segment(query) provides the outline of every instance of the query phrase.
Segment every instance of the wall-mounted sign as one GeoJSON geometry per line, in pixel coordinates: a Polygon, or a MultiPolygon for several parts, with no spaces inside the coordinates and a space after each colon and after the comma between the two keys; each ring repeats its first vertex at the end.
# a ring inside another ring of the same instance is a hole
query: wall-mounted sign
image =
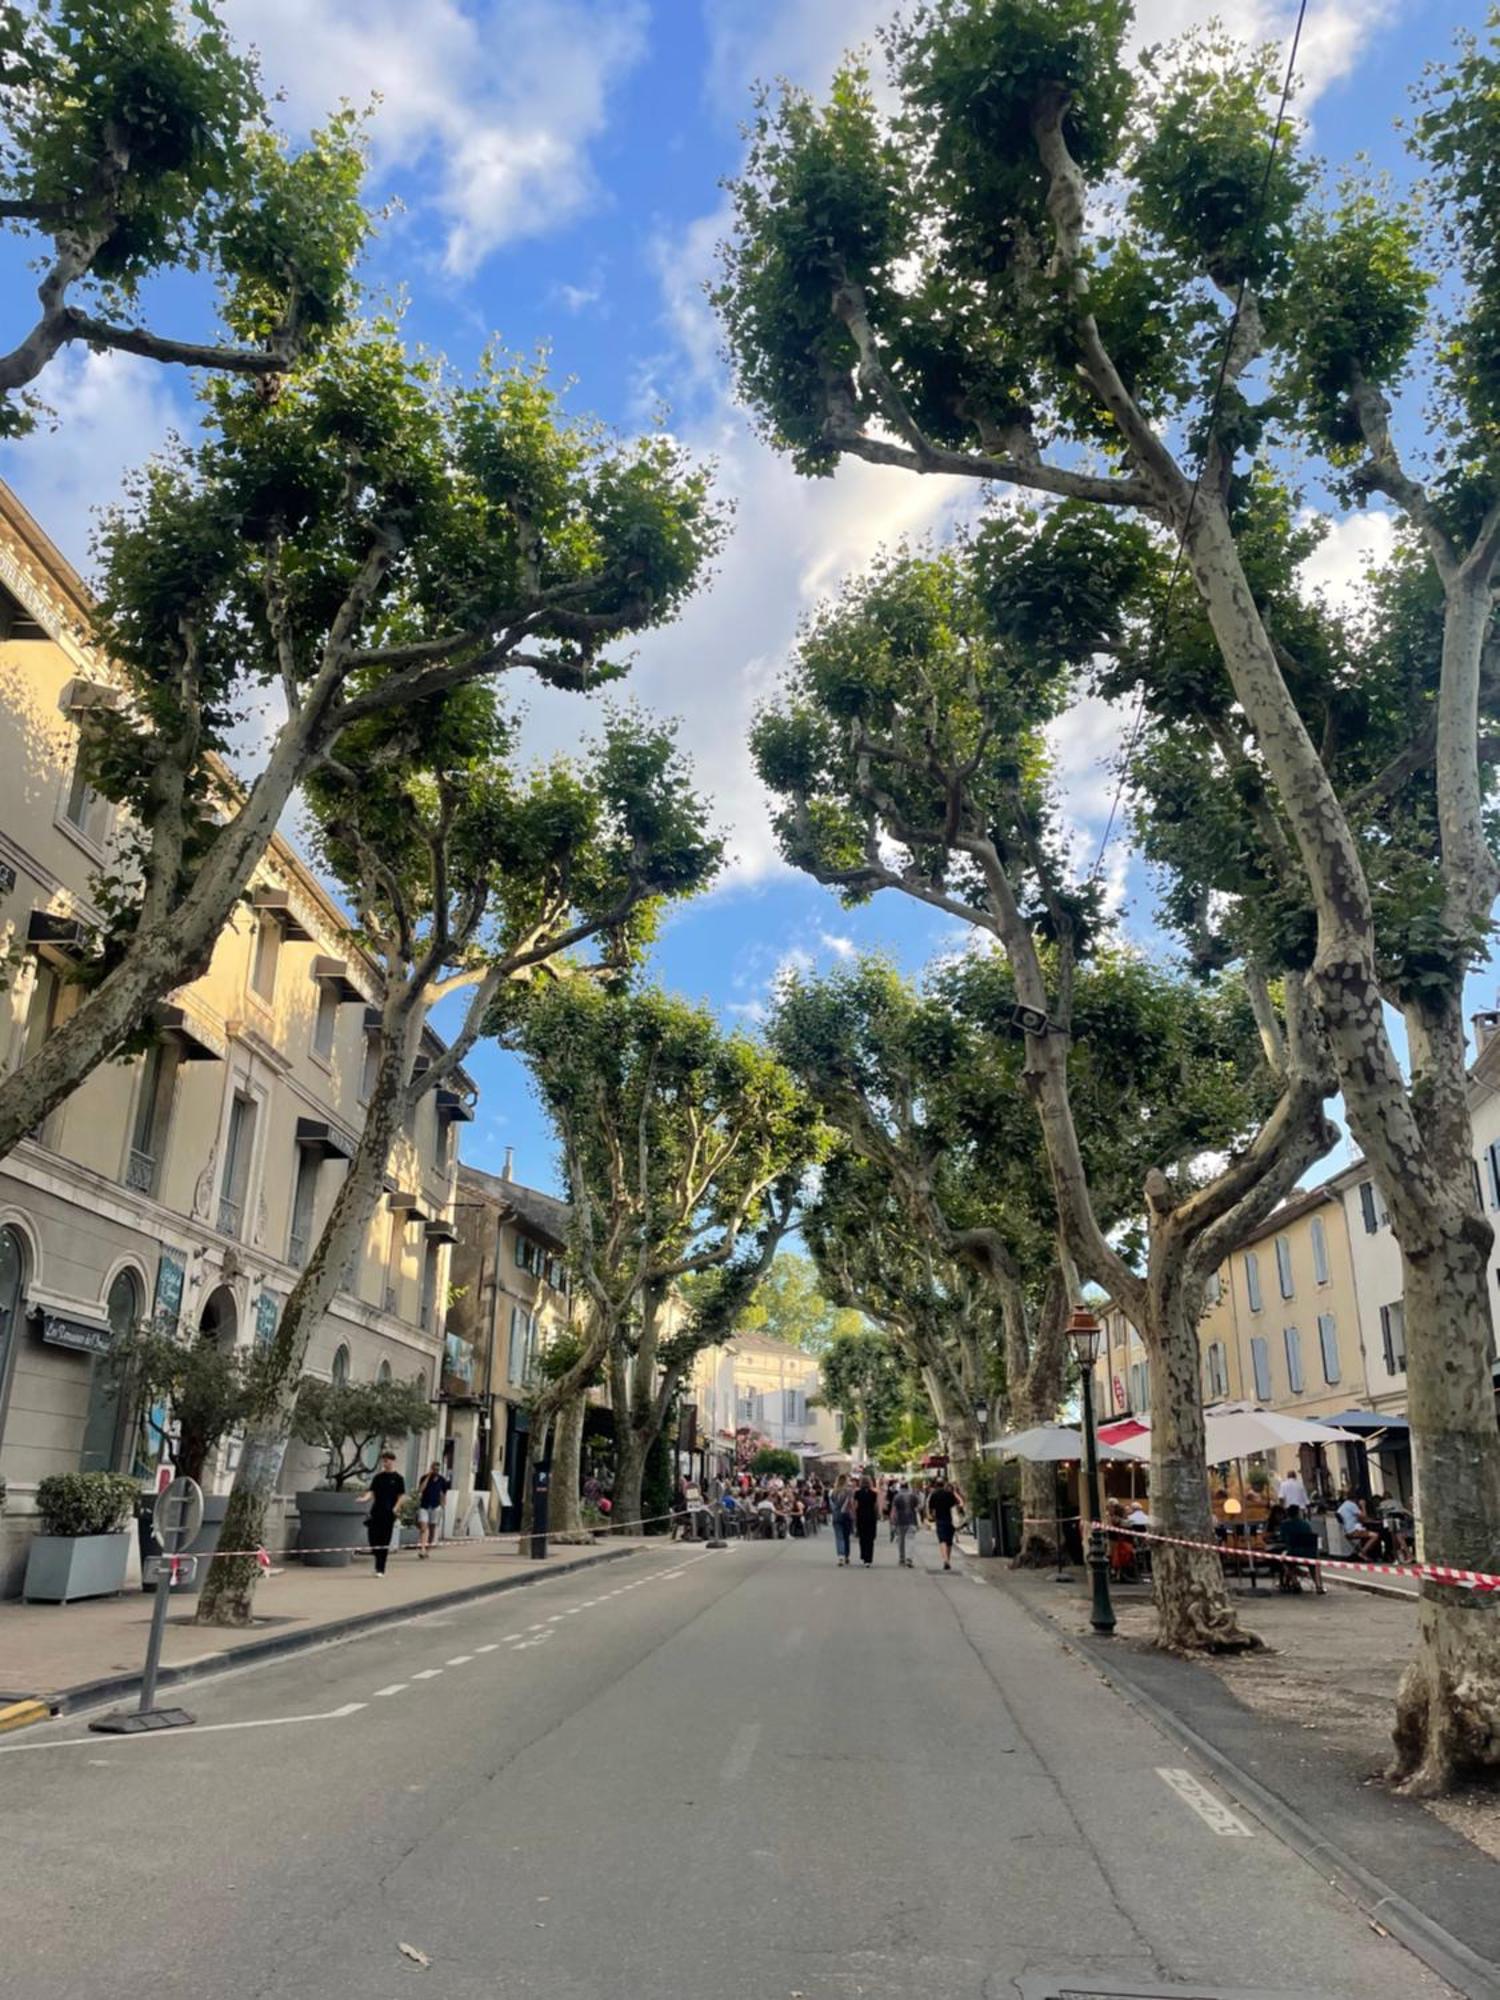
{"type": "Polygon", "coordinates": [[[270,1292],[262,1292],[257,1301],[255,1321],[255,1337],[259,1346],[267,1347],[275,1335],[279,1311],[279,1300],[270,1292]]]}
{"type": "Polygon", "coordinates": [[[156,1277],[154,1311],[156,1318],[175,1325],[181,1316],[186,1264],[186,1253],[164,1247],[160,1254],[156,1277]]]}
{"type": "Polygon", "coordinates": [[[39,1307],[34,1314],[41,1339],[47,1344],[90,1354],[104,1353],[111,1345],[112,1333],[109,1326],[68,1317],[39,1307]]]}

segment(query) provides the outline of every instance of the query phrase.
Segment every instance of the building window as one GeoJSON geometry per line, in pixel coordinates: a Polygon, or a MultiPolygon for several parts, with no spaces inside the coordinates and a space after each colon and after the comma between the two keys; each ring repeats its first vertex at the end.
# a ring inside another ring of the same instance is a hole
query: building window
{"type": "Polygon", "coordinates": [[[1330,1276],[1330,1270],[1325,1226],[1321,1217],[1314,1216],[1310,1225],[1310,1235],[1315,1282],[1319,1285],[1328,1284],[1330,1276]]]}
{"type": "Polygon", "coordinates": [[[260,914],[257,924],[251,972],[251,987],[256,996],[269,1005],[274,999],[278,962],[282,939],[281,927],[278,919],[266,910],[260,914]]]}
{"type": "Polygon", "coordinates": [[[425,1332],[433,1330],[438,1288],[440,1245],[434,1241],[425,1246],[420,1309],[420,1325],[425,1332]]]}
{"type": "Polygon", "coordinates": [[[1275,1239],[1274,1250],[1280,1296],[1285,1300],[1294,1297],[1294,1287],[1290,1239],[1285,1236],[1279,1236],[1275,1239]]]}
{"type": "Polygon", "coordinates": [[[515,1383],[525,1383],[529,1356],[531,1350],[532,1316],[520,1305],[512,1305],[511,1312],[507,1369],[509,1380],[515,1383]]]}
{"type": "Polygon", "coordinates": [[[1248,1302],[1251,1311],[1258,1312],[1262,1309],[1263,1302],[1257,1255],[1252,1251],[1244,1252],[1243,1263],[1248,1302]]]}
{"type": "Polygon", "coordinates": [[[3,1419],[8,1381],[8,1365],[16,1332],[19,1326],[27,1272],[27,1264],[23,1240],[16,1230],[0,1226],[0,1419],[3,1419]]]}
{"type": "Polygon", "coordinates": [[[127,1186],[148,1197],[155,1197],[159,1186],[161,1166],[165,1151],[172,1093],[175,1082],[176,1061],[174,1052],[162,1041],[149,1048],[142,1062],[132,1122],[125,1176],[127,1186]]]}
{"type": "Polygon", "coordinates": [[[1146,1361],[1131,1363],[1129,1370],[1130,1406],[1134,1414],[1141,1415],[1149,1411],[1149,1367],[1146,1361]]]}
{"type": "Polygon", "coordinates": [[[1330,1314],[1321,1314],[1318,1319],[1318,1330],[1324,1381],[1330,1385],[1338,1384],[1341,1373],[1335,1317],[1330,1314]]]}
{"type": "Polygon", "coordinates": [[[64,805],[64,818],[86,841],[97,847],[103,844],[108,829],[109,803],[88,781],[80,744],[64,805]]]}
{"type": "Polygon", "coordinates": [[[392,1368],[389,1360],[382,1360],[378,1367],[376,1379],[379,1385],[386,1386],[392,1382],[392,1368]]]}
{"type": "Polygon", "coordinates": [[[350,1378],[350,1351],[347,1344],[341,1343],[336,1349],[333,1359],[331,1374],[333,1385],[340,1387],[346,1386],[350,1378]]]}
{"type": "Polygon", "coordinates": [[[232,1100],[227,1138],[224,1170],[218,1215],[218,1229],[223,1234],[239,1239],[243,1232],[256,1125],[257,1109],[254,1099],[243,1093],[236,1092],[232,1100]]]}
{"type": "Polygon", "coordinates": [[[1227,1396],[1229,1389],[1229,1379],[1227,1361],[1227,1350],[1224,1343],[1215,1341],[1209,1344],[1207,1354],[1208,1394],[1213,1401],[1227,1396]]]}
{"type": "MultiPolygon", "coordinates": [[[[119,1469],[125,1439],[119,1383],[109,1370],[106,1356],[96,1355],[92,1359],[88,1401],[79,1470],[111,1472],[119,1469]]],[[[119,1272],[112,1283],[105,1303],[112,1339],[117,1342],[127,1337],[141,1316],[143,1292],[135,1275],[128,1270],[119,1272]]]]}
{"type": "Polygon", "coordinates": [[[1284,1332],[1284,1347],[1289,1387],[1292,1393],[1301,1394],[1305,1387],[1300,1341],[1300,1331],[1294,1327],[1285,1327],[1284,1332]]]}
{"type": "Polygon", "coordinates": [[[1271,1393],[1271,1381],[1268,1344],[1264,1337],[1254,1336],[1250,1343],[1254,1389],[1257,1399],[1264,1402],[1269,1400],[1271,1393]]]}
{"type": "Polygon", "coordinates": [[[1219,1274],[1216,1270],[1207,1277],[1205,1288],[1205,1296],[1206,1302],[1210,1307],[1215,1306],[1219,1303],[1222,1296],[1222,1284],[1219,1274]]]}
{"type": "Polygon", "coordinates": [[[306,1261],[312,1242],[318,1184],[323,1157],[316,1147],[300,1145],[296,1149],[293,1198],[288,1245],[288,1261],[300,1268],[306,1261]]]}
{"type": "Polygon", "coordinates": [[[448,1118],[438,1117],[436,1123],[434,1146],[434,1172],[439,1175],[446,1175],[450,1169],[452,1146],[452,1126],[448,1118]]]}
{"type": "MultiPolygon", "coordinates": [[[[1359,1195],[1364,1229],[1367,1234],[1375,1234],[1384,1218],[1377,1202],[1377,1195],[1374,1183],[1366,1180],[1359,1185],[1359,1195]]],[[[1500,1202],[1499,1195],[1496,1202],[1500,1202]]]]}
{"type": "Polygon", "coordinates": [[[29,1060],[45,1043],[58,1023],[62,991],[62,980],[57,968],[45,959],[39,957],[34,960],[34,976],[28,1005],[22,1061],[29,1060]]]}
{"type": "Polygon", "coordinates": [[[337,985],[331,980],[318,981],[318,994],[313,1027],[312,1046],[314,1053],[325,1060],[330,1059],[333,1051],[341,998],[337,985]]]}
{"type": "Polygon", "coordinates": [[[1384,1358],[1387,1373],[1393,1376],[1404,1371],[1406,1366],[1406,1349],[1404,1323],[1404,1301],[1397,1301],[1379,1308],[1384,1358]]]}

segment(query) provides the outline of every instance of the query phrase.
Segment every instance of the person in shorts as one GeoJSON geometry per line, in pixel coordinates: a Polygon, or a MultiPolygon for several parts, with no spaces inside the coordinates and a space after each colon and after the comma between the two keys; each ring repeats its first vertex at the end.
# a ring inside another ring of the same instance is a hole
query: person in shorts
{"type": "Polygon", "coordinates": [[[932,1522],[943,1558],[942,1564],[943,1570],[952,1570],[951,1560],[956,1532],[956,1517],[960,1505],[959,1496],[945,1476],[927,1493],[926,1504],[929,1518],[932,1522]]]}
{"type": "Polygon", "coordinates": [[[379,1469],[371,1480],[367,1496],[369,1505],[366,1521],[367,1538],[373,1555],[375,1575],[384,1577],[391,1545],[395,1537],[397,1508],[406,1491],[404,1479],[395,1471],[395,1452],[385,1451],[380,1454],[379,1469]]]}
{"type": "Polygon", "coordinates": [[[419,1531],[419,1559],[425,1559],[436,1541],[443,1522],[445,1498],[451,1483],[444,1474],[440,1462],[434,1460],[420,1483],[417,1516],[419,1531]]]}

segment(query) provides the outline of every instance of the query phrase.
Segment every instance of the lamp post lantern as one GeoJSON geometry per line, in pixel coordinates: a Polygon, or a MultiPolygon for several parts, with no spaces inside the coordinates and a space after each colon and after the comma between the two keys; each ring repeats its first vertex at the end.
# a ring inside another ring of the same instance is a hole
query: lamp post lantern
{"type": "Polygon", "coordinates": [[[1101,1348],[1102,1329],[1096,1317],[1081,1304],[1074,1309],[1066,1332],[1079,1363],[1081,1377],[1086,1503],[1091,1524],[1087,1543],[1087,1560],[1092,1586],[1091,1626],[1096,1633],[1107,1636],[1114,1632],[1116,1623],[1109,1592],[1108,1561],[1102,1524],[1103,1508],[1100,1487],[1093,1399],[1093,1369],[1101,1348]]]}

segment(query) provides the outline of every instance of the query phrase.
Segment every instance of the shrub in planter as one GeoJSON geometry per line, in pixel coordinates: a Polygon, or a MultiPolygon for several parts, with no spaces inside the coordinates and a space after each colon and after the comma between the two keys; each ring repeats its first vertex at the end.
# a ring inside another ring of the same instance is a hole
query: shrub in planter
{"type": "Polygon", "coordinates": [[[420,1376],[408,1382],[341,1384],[309,1377],[301,1383],[293,1427],[296,1438],[324,1449],[325,1475],[319,1487],[296,1495],[301,1528],[300,1540],[310,1566],[345,1566],[354,1550],[365,1545],[363,1485],[375,1469],[380,1449],[428,1429],[433,1415],[428,1389],[420,1376]]]}
{"type": "Polygon", "coordinates": [[[104,1365],[112,1384],[131,1409],[168,1408],[179,1433],[176,1461],[177,1473],[202,1483],[206,1467],[222,1440],[241,1428],[256,1402],[258,1372],[266,1365],[262,1348],[224,1348],[213,1337],[185,1337],[154,1322],[142,1322],[113,1341],[104,1365]]]}
{"type": "Polygon", "coordinates": [[[785,1478],[795,1479],[801,1472],[801,1462],[797,1454],[787,1449],[776,1447],[765,1447],[756,1452],[750,1463],[750,1470],[756,1477],[767,1477],[779,1475],[785,1478]]]}
{"type": "Polygon", "coordinates": [[[49,1476],[38,1483],[37,1504],[40,1530],[29,1543],[23,1594],[28,1601],[65,1603],[77,1598],[118,1594],[125,1583],[130,1537],[129,1522],[139,1491],[134,1479],[112,1473],[92,1472],[49,1476]]]}

